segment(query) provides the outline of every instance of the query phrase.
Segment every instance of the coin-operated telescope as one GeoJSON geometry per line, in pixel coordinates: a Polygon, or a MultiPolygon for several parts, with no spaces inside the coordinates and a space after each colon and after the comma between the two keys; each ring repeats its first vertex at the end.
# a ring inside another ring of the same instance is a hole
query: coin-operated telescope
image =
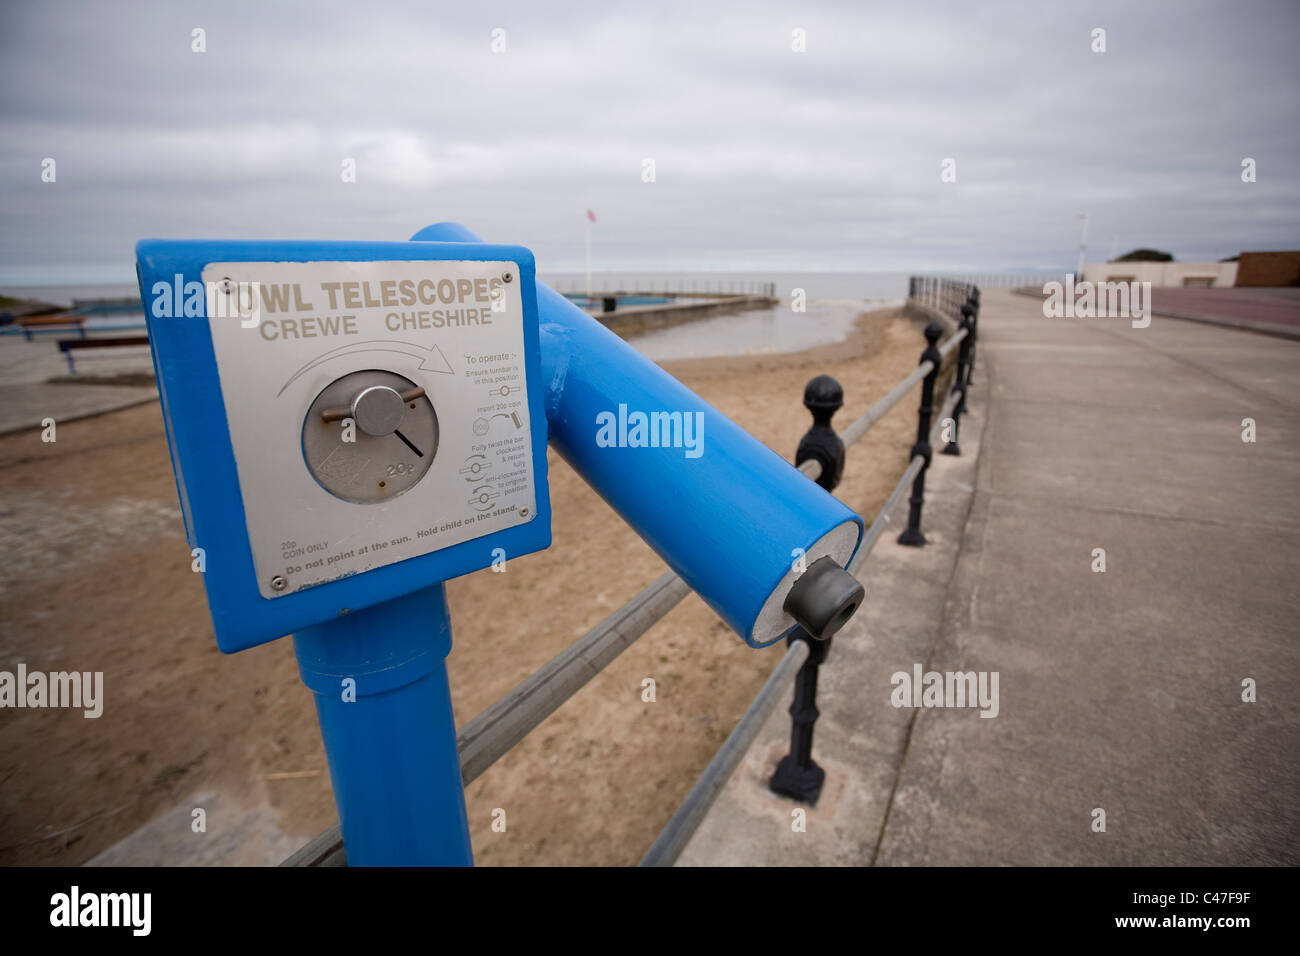
{"type": "Polygon", "coordinates": [[[138,270],[172,460],[191,548],[203,549],[206,591],[219,647],[233,653],[292,633],[302,678],[314,694],[350,864],[469,864],[471,856],[445,659],[452,643],[443,581],[550,545],[547,440],[751,646],[771,644],[801,626],[816,638],[833,634],[860,604],[862,589],[844,570],[862,538],[862,519],[574,305],[535,281],[533,256],[522,247],[486,244],[455,224],[424,229],[411,242],[141,241],[138,270]]]}

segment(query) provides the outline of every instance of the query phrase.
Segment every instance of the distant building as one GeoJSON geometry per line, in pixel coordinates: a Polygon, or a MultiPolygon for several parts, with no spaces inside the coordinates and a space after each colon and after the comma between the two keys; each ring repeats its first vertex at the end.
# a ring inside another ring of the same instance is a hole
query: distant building
{"type": "Polygon", "coordinates": [[[1085,265],[1083,278],[1092,282],[1149,282],[1154,287],[1178,286],[1183,287],[1230,287],[1235,285],[1238,272],[1238,262],[1179,262],[1131,261],[1090,263],[1085,265]]]}
{"type": "Polygon", "coordinates": [[[1256,286],[1275,287],[1300,285],[1300,251],[1283,251],[1281,252],[1242,252],[1239,257],[1236,286],[1256,286]]]}

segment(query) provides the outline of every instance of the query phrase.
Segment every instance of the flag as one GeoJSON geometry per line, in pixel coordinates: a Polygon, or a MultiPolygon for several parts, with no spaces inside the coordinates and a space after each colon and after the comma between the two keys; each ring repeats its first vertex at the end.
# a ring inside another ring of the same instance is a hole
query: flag
{"type": "Polygon", "coordinates": [[[597,221],[594,213],[592,210],[588,209],[586,214],[588,219],[593,223],[597,221]]]}

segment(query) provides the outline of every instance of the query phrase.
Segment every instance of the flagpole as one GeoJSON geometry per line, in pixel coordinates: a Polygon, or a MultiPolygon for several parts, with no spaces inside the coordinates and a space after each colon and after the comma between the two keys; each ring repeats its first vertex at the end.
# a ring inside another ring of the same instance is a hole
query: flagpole
{"type": "Polygon", "coordinates": [[[1085,213],[1079,216],[1083,222],[1082,233],[1081,233],[1079,249],[1076,272],[1076,280],[1083,281],[1083,277],[1087,244],[1088,224],[1088,215],[1085,213]]]}
{"type": "Polygon", "coordinates": [[[592,295],[591,268],[591,223],[589,214],[585,221],[586,227],[585,236],[586,268],[586,294],[589,301],[592,295]]]}

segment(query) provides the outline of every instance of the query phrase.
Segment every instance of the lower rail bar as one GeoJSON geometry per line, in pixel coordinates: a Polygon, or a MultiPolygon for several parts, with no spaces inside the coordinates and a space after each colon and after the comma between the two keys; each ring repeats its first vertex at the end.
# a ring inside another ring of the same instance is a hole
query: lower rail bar
{"type": "Polygon", "coordinates": [[[690,587],[674,573],[668,572],[644,589],[630,601],[530,676],[466,725],[458,736],[461,752],[463,779],[468,785],[592,679],[690,593],[690,587]]]}
{"type": "MultiPolygon", "coordinates": [[[[463,782],[468,785],[580,689],[691,592],[688,586],[674,572],[665,573],[640,593],[459,730],[457,741],[463,782]]],[[[337,823],[284,861],[281,866],[344,865],[341,830],[337,823]]]]}
{"type": "Polygon", "coordinates": [[[695,831],[781,697],[786,685],[802,665],[810,652],[805,641],[795,641],[791,645],[739,722],[718,751],[667,825],[639,863],[646,867],[671,866],[695,831]]]}

